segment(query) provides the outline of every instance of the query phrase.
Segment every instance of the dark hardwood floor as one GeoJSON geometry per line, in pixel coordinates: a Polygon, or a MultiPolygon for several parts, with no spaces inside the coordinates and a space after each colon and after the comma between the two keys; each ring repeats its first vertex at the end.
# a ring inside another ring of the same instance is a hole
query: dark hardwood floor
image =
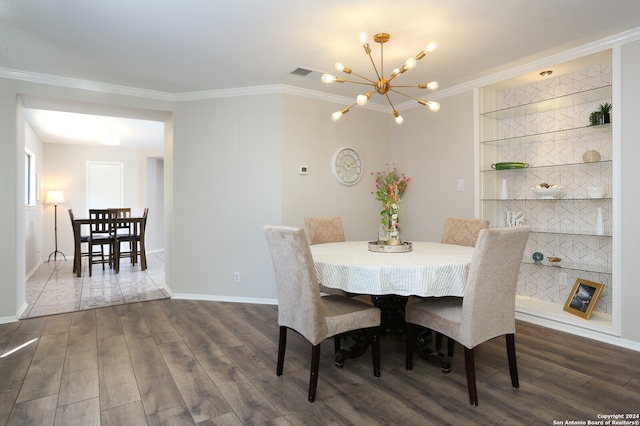
{"type": "Polygon", "coordinates": [[[553,425],[555,420],[599,420],[599,415],[640,413],[640,353],[520,322],[516,335],[520,389],[511,389],[503,337],[477,347],[476,361],[479,407],[469,406],[462,348],[457,345],[450,375],[441,374],[440,368],[416,358],[412,372],[404,369],[404,342],[387,338],[381,342],[381,378],[373,378],[370,352],[358,359],[347,361],[343,370],[333,366],[333,342],[324,342],[316,403],[306,402],[311,349],[307,341],[290,331],[283,376],[275,376],[278,334],[276,306],[166,299],[130,304],[29,319],[0,326],[0,355],[27,342],[32,342],[14,353],[0,358],[0,424],[19,425],[135,425],[140,424],[269,425],[432,425],[460,424],[553,425]]]}

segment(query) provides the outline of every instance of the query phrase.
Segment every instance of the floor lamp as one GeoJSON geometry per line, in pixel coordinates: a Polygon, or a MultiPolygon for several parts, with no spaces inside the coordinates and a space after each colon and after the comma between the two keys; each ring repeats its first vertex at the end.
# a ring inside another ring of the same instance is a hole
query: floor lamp
{"type": "Polygon", "coordinates": [[[57,240],[57,205],[65,202],[64,195],[62,191],[55,190],[57,191],[47,191],[47,197],[45,203],[48,204],[54,204],[54,221],[55,243],[55,250],[49,255],[48,262],[50,261],[52,256],[54,257],[54,261],[56,261],[58,252],[63,256],[66,262],[66,256],[60,251],[58,251],[57,240]]]}

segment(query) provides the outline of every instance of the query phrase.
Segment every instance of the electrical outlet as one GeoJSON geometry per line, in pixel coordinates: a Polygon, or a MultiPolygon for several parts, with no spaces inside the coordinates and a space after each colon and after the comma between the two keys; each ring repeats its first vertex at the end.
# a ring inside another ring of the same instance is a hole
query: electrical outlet
{"type": "Polygon", "coordinates": [[[457,182],[457,190],[460,191],[464,190],[464,179],[458,179],[457,182]]]}
{"type": "Polygon", "coordinates": [[[567,273],[565,272],[559,272],[559,285],[562,286],[567,286],[567,278],[568,280],[567,273]]]}
{"type": "Polygon", "coordinates": [[[238,272],[234,272],[233,277],[233,282],[235,283],[239,283],[240,281],[240,273],[238,272]]]}

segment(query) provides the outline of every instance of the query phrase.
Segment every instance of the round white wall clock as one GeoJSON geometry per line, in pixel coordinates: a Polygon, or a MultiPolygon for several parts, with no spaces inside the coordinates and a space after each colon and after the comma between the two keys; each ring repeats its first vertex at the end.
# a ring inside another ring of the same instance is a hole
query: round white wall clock
{"type": "Polygon", "coordinates": [[[361,158],[358,152],[352,148],[344,147],[336,151],[333,157],[331,165],[334,176],[341,184],[350,186],[356,184],[363,174],[363,166],[361,158]]]}

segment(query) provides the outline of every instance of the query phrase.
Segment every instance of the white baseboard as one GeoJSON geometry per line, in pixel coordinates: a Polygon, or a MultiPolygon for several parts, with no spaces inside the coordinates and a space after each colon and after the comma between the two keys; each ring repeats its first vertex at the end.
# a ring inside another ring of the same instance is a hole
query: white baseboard
{"type": "Polygon", "coordinates": [[[516,319],[520,320],[552,329],[576,335],[598,341],[599,342],[606,343],[640,352],[640,342],[631,341],[614,335],[600,332],[579,327],[573,326],[569,324],[555,321],[538,316],[528,314],[521,312],[516,312],[516,319]]]}
{"type": "Polygon", "coordinates": [[[242,303],[256,304],[277,305],[278,301],[277,299],[257,298],[238,297],[224,296],[209,295],[197,294],[188,294],[178,293],[171,296],[175,299],[192,300],[215,301],[223,302],[242,303]]]}

